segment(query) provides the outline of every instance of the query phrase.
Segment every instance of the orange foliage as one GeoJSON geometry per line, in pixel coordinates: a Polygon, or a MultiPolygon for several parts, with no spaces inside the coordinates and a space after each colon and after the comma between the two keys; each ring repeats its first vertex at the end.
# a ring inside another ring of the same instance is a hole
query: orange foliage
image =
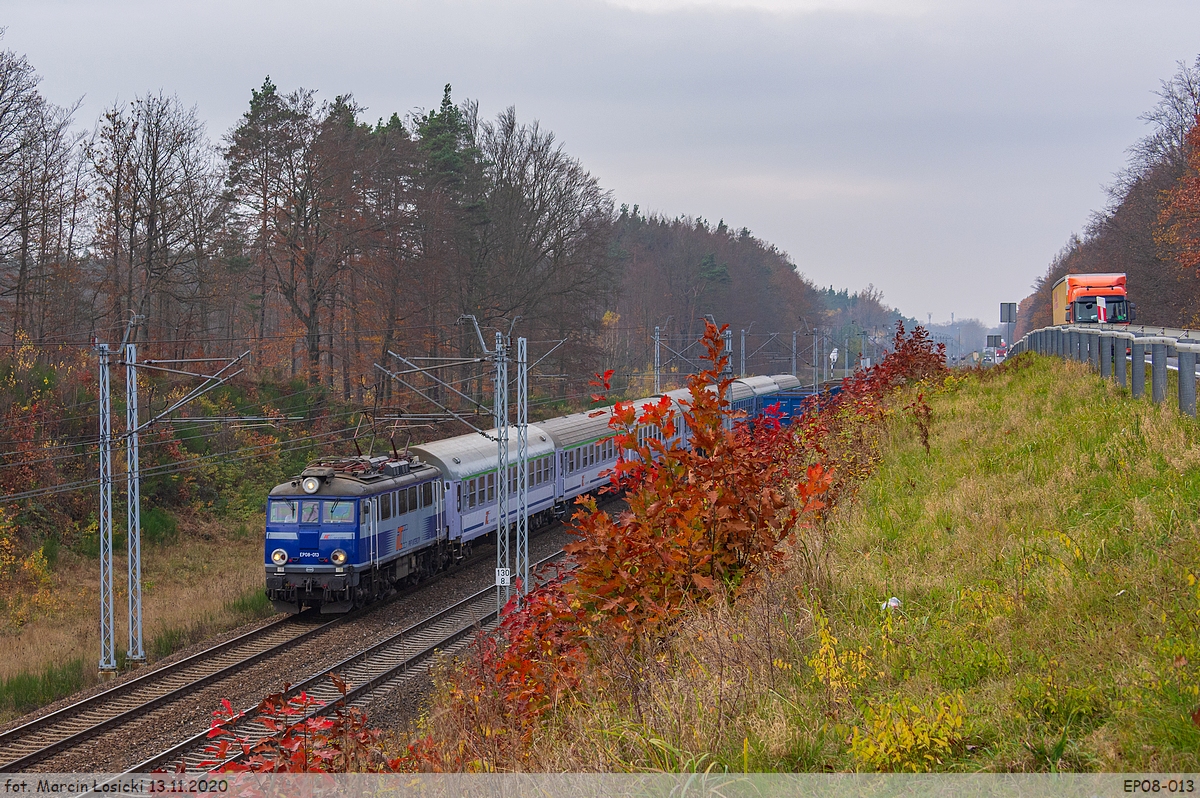
{"type": "Polygon", "coordinates": [[[1187,169],[1171,188],[1165,191],[1154,234],[1155,241],[1170,261],[1174,263],[1182,278],[1190,270],[1200,279],[1200,116],[1186,136],[1187,169]]]}

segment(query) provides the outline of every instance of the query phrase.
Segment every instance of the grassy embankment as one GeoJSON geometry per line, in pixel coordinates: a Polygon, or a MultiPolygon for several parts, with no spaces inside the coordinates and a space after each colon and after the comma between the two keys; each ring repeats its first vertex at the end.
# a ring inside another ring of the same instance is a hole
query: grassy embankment
{"type": "MultiPolygon", "coordinates": [[[[887,457],[831,530],[831,573],[824,591],[831,630],[849,647],[870,647],[881,673],[859,688],[859,744],[833,756],[843,764],[879,764],[881,749],[895,748],[882,717],[936,720],[933,704],[960,705],[964,722],[942,759],[948,767],[1002,769],[1194,770],[1200,763],[1200,730],[1191,715],[1200,705],[1200,584],[1200,427],[1168,404],[1160,409],[1129,396],[1075,364],[1038,358],[963,381],[933,401],[935,422],[928,455],[903,425],[895,423],[887,457]],[[878,603],[894,595],[902,600],[902,611],[881,614],[878,603]]],[[[956,707],[943,714],[942,728],[949,731],[956,707]]]]}
{"type": "MultiPolygon", "coordinates": [[[[527,734],[518,759],[479,766],[540,770],[958,770],[1063,770],[1195,771],[1200,764],[1200,573],[1200,425],[1169,408],[1135,400],[1076,364],[1029,356],[991,372],[957,375],[927,397],[934,412],[928,453],[900,397],[880,436],[879,465],[823,526],[806,532],[787,563],[757,594],[735,604],[692,614],[652,662],[621,663],[619,650],[548,723],[527,734]],[[900,600],[899,609],[880,609],[891,596],[900,600]]],[[[457,735],[436,712],[425,724],[442,740],[457,735]]],[[[471,729],[477,740],[517,730],[471,729]]]]}
{"type": "MultiPolygon", "coordinates": [[[[274,613],[262,590],[261,542],[258,532],[262,522],[235,524],[184,519],[184,529],[160,544],[146,547],[143,562],[144,645],[151,662],[221,631],[274,613]]],[[[3,634],[4,657],[0,658],[0,723],[95,683],[99,653],[97,560],[68,550],[59,553],[56,565],[37,594],[22,598],[20,607],[11,606],[3,634]]],[[[127,606],[126,559],[115,557],[117,647],[122,665],[127,643],[126,623],[127,606]]],[[[9,596],[8,605],[16,605],[15,597],[9,596]]]]}

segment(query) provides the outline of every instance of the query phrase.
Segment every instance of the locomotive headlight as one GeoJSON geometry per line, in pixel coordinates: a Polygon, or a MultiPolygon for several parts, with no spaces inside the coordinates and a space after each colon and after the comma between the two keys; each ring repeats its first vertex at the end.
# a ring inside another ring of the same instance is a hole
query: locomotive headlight
{"type": "Polygon", "coordinates": [[[320,480],[316,477],[310,476],[303,479],[301,485],[305,493],[310,494],[316,493],[319,489],[320,485],[320,480]]]}
{"type": "Polygon", "coordinates": [[[347,561],[347,553],[340,548],[333,551],[330,556],[330,560],[334,565],[341,566],[347,561]]]}
{"type": "Polygon", "coordinates": [[[288,559],[288,555],[286,551],[282,549],[277,549],[272,552],[271,557],[272,562],[280,566],[285,565],[288,559]]]}

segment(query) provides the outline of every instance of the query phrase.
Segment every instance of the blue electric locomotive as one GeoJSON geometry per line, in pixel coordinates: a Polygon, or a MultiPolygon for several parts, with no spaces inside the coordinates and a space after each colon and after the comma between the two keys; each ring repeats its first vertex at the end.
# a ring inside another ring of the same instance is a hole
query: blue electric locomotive
{"type": "Polygon", "coordinates": [[[298,612],[305,604],[320,605],[323,612],[340,613],[388,592],[401,580],[428,575],[444,567],[451,555],[440,532],[445,526],[445,509],[439,469],[416,458],[374,457],[320,461],[307,467],[301,475],[272,489],[267,503],[265,555],[267,594],[277,611],[298,612]]]}

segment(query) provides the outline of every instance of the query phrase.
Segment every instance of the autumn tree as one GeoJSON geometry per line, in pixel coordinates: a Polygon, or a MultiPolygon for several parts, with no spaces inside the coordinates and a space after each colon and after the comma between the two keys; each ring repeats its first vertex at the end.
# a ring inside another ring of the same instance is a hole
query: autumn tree
{"type": "Polygon", "coordinates": [[[132,313],[146,318],[143,335],[178,341],[194,330],[208,331],[217,303],[214,252],[221,221],[221,166],[194,109],[184,107],[178,98],[161,93],[142,96],[125,106],[115,104],[106,110],[88,148],[95,184],[95,244],[106,260],[107,325],[116,335],[132,313]]]}
{"type": "MultiPolygon", "coordinates": [[[[1155,239],[1174,266],[1177,278],[1194,284],[1200,277],[1200,115],[1186,137],[1186,169],[1173,186],[1166,191],[1155,229],[1155,239]]],[[[1186,322],[1193,323],[1200,317],[1198,312],[1186,322]]]]}
{"type": "Polygon", "coordinates": [[[8,51],[0,52],[0,301],[8,305],[8,332],[15,348],[20,334],[41,342],[49,334],[61,335],[78,326],[81,314],[85,324],[89,313],[79,314],[79,306],[87,306],[86,293],[80,291],[76,245],[83,199],[79,133],[72,129],[74,108],[62,108],[46,101],[37,90],[39,78],[24,58],[8,51]]]}

